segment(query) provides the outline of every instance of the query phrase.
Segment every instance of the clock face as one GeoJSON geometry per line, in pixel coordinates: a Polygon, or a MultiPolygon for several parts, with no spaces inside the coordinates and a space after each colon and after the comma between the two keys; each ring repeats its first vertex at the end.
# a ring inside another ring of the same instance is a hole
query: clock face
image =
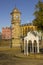
{"type": "Polygon", "coordinates": [[[18,19],[19,17],[17,14],[16,18],[18,19]]]}

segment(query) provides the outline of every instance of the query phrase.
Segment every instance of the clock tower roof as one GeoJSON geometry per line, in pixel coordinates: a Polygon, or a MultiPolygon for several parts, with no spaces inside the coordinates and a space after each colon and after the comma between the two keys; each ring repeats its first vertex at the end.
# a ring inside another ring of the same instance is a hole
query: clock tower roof
{"type": "Polygon", "coordinates": [[[11,14],[16,13],[20,13],[21,15],[21,12],[16,8],[14,8],[11,14]]]}

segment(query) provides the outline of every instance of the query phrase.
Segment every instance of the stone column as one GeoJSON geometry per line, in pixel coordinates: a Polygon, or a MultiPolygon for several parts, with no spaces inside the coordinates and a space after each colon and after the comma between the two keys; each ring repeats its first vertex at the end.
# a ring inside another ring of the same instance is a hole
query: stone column
{"type": "Polygon", "coordinates": [[[27,43],[25,41],[27,40],[24,40],[24,55],[28,55],[28,40],[27,43]]]}
{"type": "Polygon", "coordinates": [[[32,53],[34,53],[34,46],[32,41],[32,53]]]}
{"type": "Polygon", "coordinates": [[[25,44],[25,38],[24,41],[24,55],[26,55],[25,44]]]}
{"type": "Polygon", "coordinates": [[[37,53],[39,53],[39,43],[37,43],[37,53]]]}
{"type": "Polygon", "coordinates": [[[28,54],[28,39],[27,41],[27,56],[28,54]]]}

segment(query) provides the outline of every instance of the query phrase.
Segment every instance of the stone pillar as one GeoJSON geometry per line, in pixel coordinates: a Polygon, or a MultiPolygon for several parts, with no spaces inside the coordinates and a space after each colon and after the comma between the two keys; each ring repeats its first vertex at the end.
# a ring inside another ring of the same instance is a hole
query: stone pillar
{"type": "Polygon", "coordinates": [[[37,53],[39,53],[39,43],[37,43],[37,53]]]}
{"type": "Polygon", "coordinates": [[[26,55],[25,44],[25,39],[24,42],[24,55],[26,55]]]}
{"type": "Polygon", "coordinates": [[[24,41],[24,51],[24,55],[28,55],[28,42],[27,40],[25,40],[24,41]],[[26,41],[27,41],[27,42],[25,42],[26,41]]]}
{"type": "Polygon", "coordinates": [[[28,54],[28,39],[27,41],[27,56],[28,54]]]}

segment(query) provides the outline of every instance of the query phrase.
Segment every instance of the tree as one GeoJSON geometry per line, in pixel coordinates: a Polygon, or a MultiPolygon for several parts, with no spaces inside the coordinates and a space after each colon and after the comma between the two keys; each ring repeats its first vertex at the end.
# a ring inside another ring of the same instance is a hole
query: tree
{"type": "Polygon", "coordinates": [[[35,10],[34,14],[35,18],[33,21],[33,25],[37,26],[37,29],[43,31],[43,2],[39,0],[37,4],[35,6],[35,10]]]}

